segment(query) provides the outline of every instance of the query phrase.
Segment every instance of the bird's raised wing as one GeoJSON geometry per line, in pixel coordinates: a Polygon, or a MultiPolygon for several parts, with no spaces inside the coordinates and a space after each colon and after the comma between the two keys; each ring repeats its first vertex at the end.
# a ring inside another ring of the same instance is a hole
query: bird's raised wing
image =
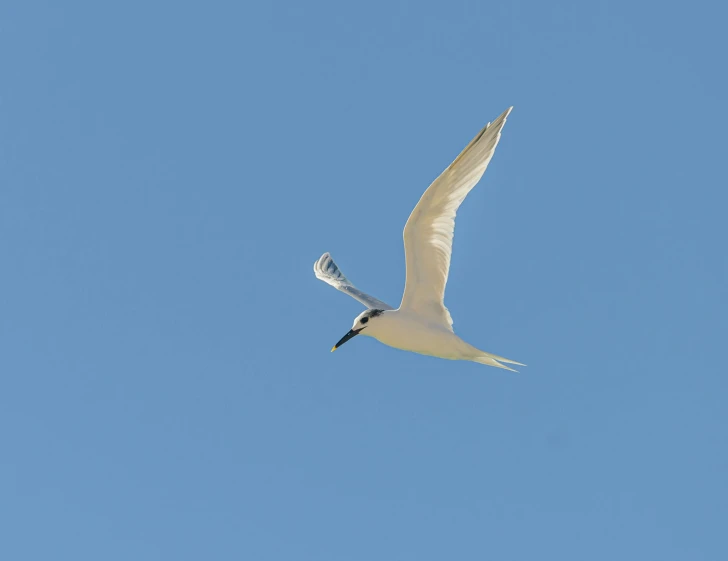
{"type": "Polygon", "coordinates": [[[449,272],[456,212],[467,195],[482,177],[493,155],[511,107],[480,131],[476,136],[445,171],[429,186],[412,212],[404,229],[404,240],[406,259],[406,285],[400,309],[411,311],[452,329],[452,319],[444,303],[444,294],[449,272]]]}
{"type": "Polygon", "coordinates": [[[322,255],[320,259],[315,262],[313,267],[316,277],[337,289],[348,294],[363,304],[370,309],[391,310],[395,308],[357,289],[344,275],[332,259],[331,255],[327,252],[322,255]]]}

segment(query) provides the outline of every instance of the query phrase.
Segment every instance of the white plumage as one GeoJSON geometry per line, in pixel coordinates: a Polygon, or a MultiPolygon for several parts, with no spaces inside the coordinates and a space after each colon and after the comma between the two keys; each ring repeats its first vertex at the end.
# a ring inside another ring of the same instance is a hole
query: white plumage
{"type": "Polygon", "coordinates": [[[500,362],[519,365],[523,364],[478,350],[455,335],[452,328],[452,318],[444,303],[444,296],[450,265],[456,212],[466,196],[482,177],[495,151],[511,107],[482,129],[445,171],[429,186],[412,212],[404,228],[404,240],[406,259],[406,283],[401,305],[396,310],[385,303],[357,289],[343,274],[327,252],[313,265],[316,277],[362,302],[369,309],[357,317],[352,328],[334,347],[332,351],[357,334],[368,335],[392,347],[453,360],[467,360],[511,370],[500,362]]]}

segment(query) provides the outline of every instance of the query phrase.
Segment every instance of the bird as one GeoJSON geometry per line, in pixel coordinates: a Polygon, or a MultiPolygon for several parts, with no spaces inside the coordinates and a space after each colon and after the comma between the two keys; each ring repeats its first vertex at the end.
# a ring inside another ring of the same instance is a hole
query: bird
{"type": "Polygon", "coordinates": [[[509,365],[526,366],[521,363],[477,349],[454,334],[452,317],[444,303],[444,295],[450,267],[456,212],[467,195],[482,177],[494,153],[507,119],[513,107],[509,107],[496,119],[485,126],[446,169],[427,188],[407,220],[403,234],[405,250],[406,272],[405,288],[401,303],[397,309],[355,287],[338,267],[329,252],[325,253],[313,264],[316,277],[364,304],[368,308],[355,318],[353,326],[332,348],[333,352],[357,335],[369,336],[390,347],[445,359],[470,361],[516,372],[509,365]]]}

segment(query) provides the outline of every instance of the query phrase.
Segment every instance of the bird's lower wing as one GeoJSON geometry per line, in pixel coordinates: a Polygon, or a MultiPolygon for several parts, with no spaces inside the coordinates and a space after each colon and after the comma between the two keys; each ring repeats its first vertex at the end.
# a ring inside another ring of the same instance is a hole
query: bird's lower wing
{"type": "Polygon", "coordinates": [[[370,309],[393,310],[393,307],[357,289],[344,275],[333,260],[328,252],[322,255],[320,259],[315,262],[313,267],[316,277],[337,289],[349,295],[370,309]]]}
{"type": "Polygon", "coordinates": [[[443,302],[450,264],[456,212],[467,195],[482,177],[493,155],[500,138],[500,133],[512,108],[509,108],[494,121],[485,126],[453,162],[427,189],[412,212],[403,233],[406,259],[406,285],[400,309],[410,311],[437,322],[451,329],[453,320],[443,302]]]}

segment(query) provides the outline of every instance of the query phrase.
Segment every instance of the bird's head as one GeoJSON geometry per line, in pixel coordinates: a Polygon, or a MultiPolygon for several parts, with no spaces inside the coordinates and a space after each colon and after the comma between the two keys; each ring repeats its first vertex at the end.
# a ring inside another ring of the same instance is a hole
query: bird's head
{"type": "Polygon", "coordinates": [[[367,330],[371,331],[380,317],[384,312],[384,310],[374,309],[368,309],[360,314],[355,320],[351,330],[338,341],[331,350],[332,352],[357,335],[361,334],[368,335],[367,330]]]}

